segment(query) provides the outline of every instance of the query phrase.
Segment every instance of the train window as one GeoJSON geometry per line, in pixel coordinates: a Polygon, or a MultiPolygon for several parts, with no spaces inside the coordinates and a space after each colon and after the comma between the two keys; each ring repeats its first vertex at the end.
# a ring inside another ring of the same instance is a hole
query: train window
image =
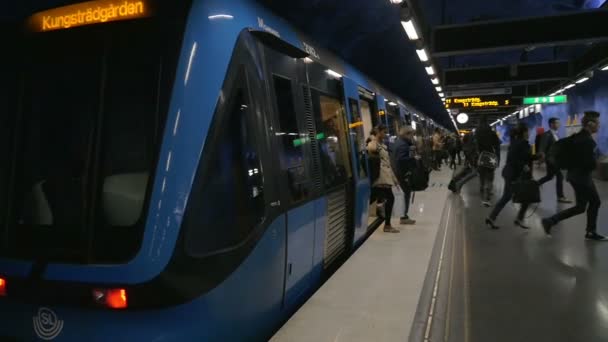
{"type": "Polygon", "coordinates": [[[210,131],[210,138],[203,151],[204,159],[200,164],[200,168],[191,192],[198,195],[191,198],[183,224],[187,226],[185,247],[188,254],[194,257],[200,257],[235,246],[244,240],[265,217],[265,209],[262,168],[256,146],[248,92],[244,75],[242,75],[234,82],[237,88],[230,92],[225,102],[219,102],[214,116],[215,120],[210,131]]]}
{"type": "Polygon", "coordinates": [[[282,152],[280,156],[281,169],[286,173],[289,189],[291,203],[300,201],[307,198],[310,194],[310,179],[306,171],[305,165],[303,145],[301,142],[306,133],[301,133],[298,127],[298,120],[294,105],[294,97],[291,80],[274,74],[273,79],[280,127],[275,134],[280,137],[282,144],[282,152]]]}
{"type": "Polygon", "coordinates": [[[15,48],[0,54],[0,90],[0,103],[5,104],[3,110],[3,115],[0,115],[0,227],[4,227],[4,222],[6,215],[8,180],[9,175],[12,169],[12,161],[11,154],[14,137],[14,127],[16,116],[18,101],[17,103],[19,88],[18,69],[19,61],[15,52],[19,50],[19,44],[16,38],[17,26],[9,26],[0,24],[0,39],[15,48]]]}
{"type": "Polygon", "coordinates": [[[352,175],[351,170],[347,137],[347,132],[345,116],[341,102],[337,99],[321,94],[319,91],[312,89],[312,95],[315,120],[317,131],[317,139],[319,142],[319,147],[324,179],[325,187],[330,188],[345,183],[352,175]]]}
{"type": "Polygon", "coordinates": [[[352,119],[350,132],[356,147],[356,165],[358,165],[358,175],[360,179],[367,177],[367,167],[366,163],[365,154],[366,149],[365,142],[364,125],[359,108],[359,103],[357,100],[349,98],[349,103],[352,119]]]}
{"type": "Polygon", "coordinates": [[[127,261],[137,252],[142,236],[144,221],[144,209],[160,143],[164,117],[161,107],[161,92],[171,86],[161,82],[163,51],[157,39],[140,37],[153,37],[156,26],[153,22],[127,22],[99,29],[93,27],[39,34],[28,38],[24,74],[25,87],[22,110],[17,131],[16,171],[13,183],[12,209],[6,243],[11,247],[8,255],[26,258],[37,257],[50,261],[97,263],[118,263],[127,261]],[[73,46],[78,46],[78,54],[73,53],[73,46]]]}

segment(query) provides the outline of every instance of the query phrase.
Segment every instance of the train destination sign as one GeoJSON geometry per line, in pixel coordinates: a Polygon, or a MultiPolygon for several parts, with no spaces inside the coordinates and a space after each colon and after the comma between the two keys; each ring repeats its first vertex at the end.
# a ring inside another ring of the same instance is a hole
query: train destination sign
{"type": "Polygon", "coordinates": [[[447,109],[460,108],[465,108],[478,109],[489,108],[507,106],[513,106],[512,101],[510,96],[475,96],[471,97],[457,97],[447,98],[445,102],[445,106],[447,109]]]}
{"type": "Polygon", "coordinates": [[[32,31],[39,32],[43,32],[70,28],[87,25],[147,17],[151,14],[146,2],[142,0],[95,0],[56,8],[36,13],[30,17],[28,23],[32,31]]]}
{"type": "Polygon", "coordinates": [[[552,104],[567,103],[567,95],[561,95],[560,96],[556,96],[534,97],[525,97],[524,100],[523,104],[525,105],[534,104],[552,104]]]}

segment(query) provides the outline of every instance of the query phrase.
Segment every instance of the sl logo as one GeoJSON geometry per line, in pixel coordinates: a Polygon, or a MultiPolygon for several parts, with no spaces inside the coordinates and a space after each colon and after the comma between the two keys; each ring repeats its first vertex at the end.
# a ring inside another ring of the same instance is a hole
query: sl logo
{"type": "Polygon", "coordinates": [[[40,338],[44,340],[52,340],[56,338],[61,332],[63,328],[64,322],[58,318],[54,311],[45,307],[41,307],[38,311],[37,315],[33,317],[33,325],[36,335],[40,338]]]}

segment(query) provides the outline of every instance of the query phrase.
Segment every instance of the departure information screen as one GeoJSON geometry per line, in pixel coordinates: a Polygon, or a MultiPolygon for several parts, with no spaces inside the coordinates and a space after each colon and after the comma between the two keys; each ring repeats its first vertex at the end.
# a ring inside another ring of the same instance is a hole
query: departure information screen
{"type": "Polygon", "coordinates": [[[506,106],[513,106],[511,96],[504,96],[483,96],[461,97],[453,97],[445,99],[445,107],[449,109],[481,108],[480,109],[486,108],[490,108],[506,106]]]}
{"type": "Polygon", "coordinates": [[[98,0],[94,1],[89,1],[52,9],[36,13],[29,18],[28,23],[30,30],[37,32],[42,32],[73,28],[80,26],[111,22],[112,21],[127,20],[146,17],[151,15],[147,2],[142,0],[98,0]]]}

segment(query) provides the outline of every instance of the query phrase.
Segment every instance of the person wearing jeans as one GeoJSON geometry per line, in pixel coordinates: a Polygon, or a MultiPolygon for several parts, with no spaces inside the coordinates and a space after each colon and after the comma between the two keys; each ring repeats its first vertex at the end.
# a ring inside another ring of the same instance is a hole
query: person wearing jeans
{"type": "Polygon", "coordinates": [[[590,111],[585,113],[582,122],[583,127],[580,132],[573,136],[571,144],[576,147],[575,154],[570,156],[573,160],[572,167],[568,169],[568,173],[567,178],[574,189],[576,198],[576,205],[570,208],[542,220],[542,224],[546,234],[551,235],[553,227],[564,220],[587,212],[587,223],[585,239],[596,241],[606,241],[607,238],[597,233],[597,221],[599,209],[601,205],[601,201],[592,177],[592,173],[597,165],[597,145],[592,136],[599,131],[600,121],[598,112],[590,111]]]}
{"type": "MultiPolygon", "coordinates": [[[[500,141],[497,136],[484,119],[481,119],[479,126],[475,132],[475,140],[477,144],[477,150],[479,153],[484,152],[488,152],[494,154],[499,161],[500,155],[500,141]]],[[[480,179],[480,194],[483,206],[489,207],[491,198],[493,194],[493,188],[495,169],[484,167],[478,164],[478,171],[480,179]]]]}
{"type": "Polygon", "coordinates": [[[411,192],[409,184],[409,180],[410,174],[415,166],[416,161],[415,156],[415,148],[413,140],[414,132],[413,128],[409,126],[404,126],[399,130],[399,135],[393,146],[393,164],[396,171],[396,175],[404,195],[404,213],[400,220],[400,224],[408,225],[412,225],[416,223],[416,221],[411,219],[408,215],[411,197],[411,192]]]}
{"type": "MultiPolygon", "coordinates": [[[[563,175],[559,167],[554,165],[546,158],[545,158],[547,175],[539,180],[539,185],[542,185],[554,178],[556,178],[556,185],[557,199],[559,203],[573,203],[564,196],[563,185],[563,175]]],[[[544,133],[543,134],[540,139],[539,153],[545,157],[554,143],[555,143],[560,139],[558,133],[560,126],[560,120],[556,118],[549,118],[549,124],[550,130],[544,133]]]]}
{"type": "Polygon", "coordinates": [[[394,195],[392,191],[393,186],[397,185],[398,183],[393,171],[387,147],[384,143],[387,129],[385,125],[379,125],[376,129],[376,134],[375,139],[371,141],[367,146],[369,152],[378,154],[380,158],[380,170],[378,178],[372,184],[373,190],[377,197],[384,200],[385,218],[384,232],[393,233],[399,233],[400,231],[391,225],[391,219],[394,202],[394,195]]]}
{"type": "Polygon", "coordinates": [[[442,163],[443,145],[442,139],[441,132],[438,127],[436,128],[432,138],[432,143],[433,159],[433,168],[437,171],[439,171],[441,167],[442,163]]]}

